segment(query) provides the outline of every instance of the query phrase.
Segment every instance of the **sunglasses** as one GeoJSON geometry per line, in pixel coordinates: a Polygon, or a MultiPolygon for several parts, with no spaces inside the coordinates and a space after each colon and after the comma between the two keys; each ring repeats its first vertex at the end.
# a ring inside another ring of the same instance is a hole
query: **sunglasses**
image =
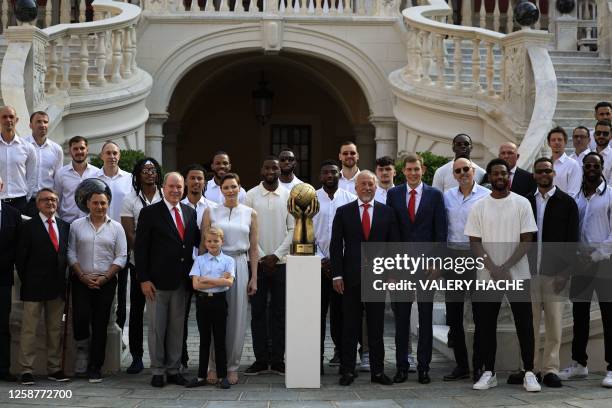
{"type": "Polygon", "coordinates": [[[595,131],[594,134],[596,136],[609,136],[610,134],[610,132],[608,131],[595,131]]]}
{"type": "Polygon", "coordinates": [[[534,171],[536,172],[534,173],[539,174],[552,174],[554,170],[552,169],[538,169],[534,171]]]}
{"type": "Polygon", "coordinates": [[[147,174],[152,175],[157,174],[157,170],[154,168],[148,168],[150,169],[145,168],[141,170],[142,175],[143,174],[147,174]]]}
{"type": "Polygon", "coordinates": [[[454,168],[454,173],[456,174],[467,173],[469,172],[471,168],[467,166],[464,167],[455,169],[454,168]]]}
{"type": "Polygon", "coordinates": [[[585,170],[589,170],[593,169],[597,170],[601,169],[601,165],[600,164],[584,163],[583,166],[585,170]]]}

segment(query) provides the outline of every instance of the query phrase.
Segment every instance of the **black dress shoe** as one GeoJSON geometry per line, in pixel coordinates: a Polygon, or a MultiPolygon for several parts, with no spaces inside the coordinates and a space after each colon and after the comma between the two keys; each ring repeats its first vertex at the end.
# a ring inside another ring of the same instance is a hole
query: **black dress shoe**
{"type": "Polygon", "coordinates": [[[151,385],[154,387],[160,388],[164,386],[164,376],[162,375],[153,375],[151,381],[151,385]]]}
{"type": "Polygon", "coordinates": [[[524,379],[525,373],[526,372],[521,370],[521,371],[514,373],[510,374],[507,380],[507,384],[516,385],[522,385],[524,379]]]}
{"type": "Polygon", "coordinates": [[[350,373],[344,373],[339,380],[339,385],[344,386],[348,386],[353,383],[354,379],[355,379],[355,375],[350,373]]]}
{"type": "Polygon", "coordinates": [[[429,376],[428,371],[419,371],[418,374],[418,382],[422,384],[428,384],[432,381],[431,380],[429,376]]]}
{"type": "Polygon", "coordinates": [[[558,388],[562,387],[562,383],[561,379],[555,374],[553,373],[548,373],[542,378],[542,383],[548,387],[553,388],[558,388]]]}
{"type": "Polygon", "coordinates": [[[443,381],[455,381],[469,378],[470,377],[469,372],[469,370],[464,369],[457,367],[452,371],[452,373],[443,377],[443,381]]]}
{"type": "Polygon", "coordinates": [[[11,374],[12,373],[5,372],[7,373],[1,373],[0,376],[0,381],[11,382],[15,382],[17,381],[17,377],[16,376],[11,374]]]}
{"type": "Polygon", "coordinates": [[[480,368],[476,368],[473,370],[473,374],[472,378],[474,383],[478,382],[483,373],[483,370],[480,368]]]}
{"type": "Polygon", "coordinates": [[[186,388],[193,388],[205,386],[208,384],[208,383],[205,377],[201,379],[196,377],[197,378],[194,378],[185,385],[186,388]]]}
{"type": "Polygon", "coordinates": [[[402,383],[406,381],[408,377],[408,370],[406,369],[398,369],[394,377],[393,378],[393,382],[396,383],[402,383]]]}
{"type": "Polygon", "coordinates": [[[377,383],[383,385],[393,385],[393,380],[390,379],[386,374],[382,373],[379,374],[371,376],[371,382],[373,383],[377,383]]]}
{"type": "Polygon", "coordinates": [[[189,382],[186,378],[181,375],[183,374],[177,373],[179,374],[172,375],[168,375],[167,378],[167,383],[176,385],[183,386],[187,385],[189,382]]]}

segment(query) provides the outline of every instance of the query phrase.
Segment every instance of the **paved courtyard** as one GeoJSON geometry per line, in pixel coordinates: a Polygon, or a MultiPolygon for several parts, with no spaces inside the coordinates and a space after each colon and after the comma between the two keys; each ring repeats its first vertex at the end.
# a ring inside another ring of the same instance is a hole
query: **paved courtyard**
{"type": "MultiPolygon", "coordinates": [[[[337,368],[326,367],[326,373],[322,378],[321,389],[284,389],[284,377],[271,374],[249,377],[241,376],[240,383],[227,390],[217,389],[211,386],[194,389],[188,389],[170,384],[162,389],[152,388],[149,384],[151,372],[147,369],[139,375],[129,375],[122,372],[113,376],[105,377],[101,384],[89,384],[85,379],[76,379],[69,383],[59,384],[40,379],[35,387],[27,387],[16,384],[0,383],[0,407],[22,407],[26,405],[84,407],[187,407],[227,408],[231,407],[254,408],[340,407],[345,408],[372,407],[377,408],[420,407],[480,407],[499,406],[612,408],[612,389],[608,390],[600,387],[601,373],[591,374],[587,380],[566,382],[564,388],[553,390],[544,387],[541,393],[528,393],[520,386],[512,386],[505,384],[507,373],[498,373],[500,384],[497,388],[479,392],[471,389],[471,381],[443,382],[441,377],[452,369],[453,364],[440,354],[434,353],[431,370],[432,384],[422,385],[417,382],[415,374],[410,374],[408,382],[388,387],[369,384],[369,373],[362,373],[351,387],[338,386],[337,368]],[[70,390],[73,397],[61,399],[34,398],[24,399],[11,398],[11,389],[14,397],[16,390],[70,390]]],[[[194,312],[192,312],[189,335],[190,363],[186,375],[193,376],[197,374],[198,338],[194,312]]],[[[387,374],[392,376],[394,372],[393,324],[391,316],[387,314],[385,325],[386,362],[387,374]]],[[[241,369],[242,371],[254,360],[250,332],[246,342],[241,369]]],[[[330,358],[333,353],[333,345],[329,336],[326,345],[326,357],[330,358]]],[[[126,352],[123,361],[123,368],[127,367],[132,359],[126,352]]],[[[145,365],[148,365],[148,353],[145,348],[145,365]]]]}

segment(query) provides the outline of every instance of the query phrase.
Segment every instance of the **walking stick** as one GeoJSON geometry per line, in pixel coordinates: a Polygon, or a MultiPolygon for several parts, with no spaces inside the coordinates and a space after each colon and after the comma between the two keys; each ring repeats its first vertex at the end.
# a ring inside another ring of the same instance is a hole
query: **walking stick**
{"type": "Polygon", "coordinates": [[[65,371],[65,359],[67,343],[68,327],[68,321],[69,305],[70,297],[71,281],[68,277],[66,284],[65,298],[65,302],[63,318],[64,323],[63,332],[63,340],[61,358],[61,368],[64,373],[65,371]]]}

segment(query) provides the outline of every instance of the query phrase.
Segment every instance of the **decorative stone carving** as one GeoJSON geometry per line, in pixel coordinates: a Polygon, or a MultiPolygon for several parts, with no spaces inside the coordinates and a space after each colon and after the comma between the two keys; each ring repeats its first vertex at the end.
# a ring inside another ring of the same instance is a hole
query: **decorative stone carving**
{"type": "Polygon", "coordinates": [[[525,81],[526,53],[524,47],[518,44],[517,44],[506,48],[504,58],[504,71],[505,75],[504,82],[504,99],[509,102],[509,106],[520,106],[524,101],[526,96],[525,81]]]}
{"type": "Polygon", "coordinates": [[[399,12],[399,0],[379,0],[379,15],[382,16],[393,16],[398,14],[399,12]]]}
{"type": "Polygon", "coordinates": [[[279,19],[271,19],[269,20],[264,20],[262,24],[262,29],[263,33],[262,38],[263,42],[262,46],[265,52],[278,52],[282,47],[282,40],[283,32],[282,21],[279,19]]]}
{"type": "Polygon", "coordinates": [[[45,82],[46,72],[45,43],[39,38],[35,37],[33,38],[32,59],[33,86],[32,105],[34,110],[44,110],[46,100],[45,95],[45,82]]]}

